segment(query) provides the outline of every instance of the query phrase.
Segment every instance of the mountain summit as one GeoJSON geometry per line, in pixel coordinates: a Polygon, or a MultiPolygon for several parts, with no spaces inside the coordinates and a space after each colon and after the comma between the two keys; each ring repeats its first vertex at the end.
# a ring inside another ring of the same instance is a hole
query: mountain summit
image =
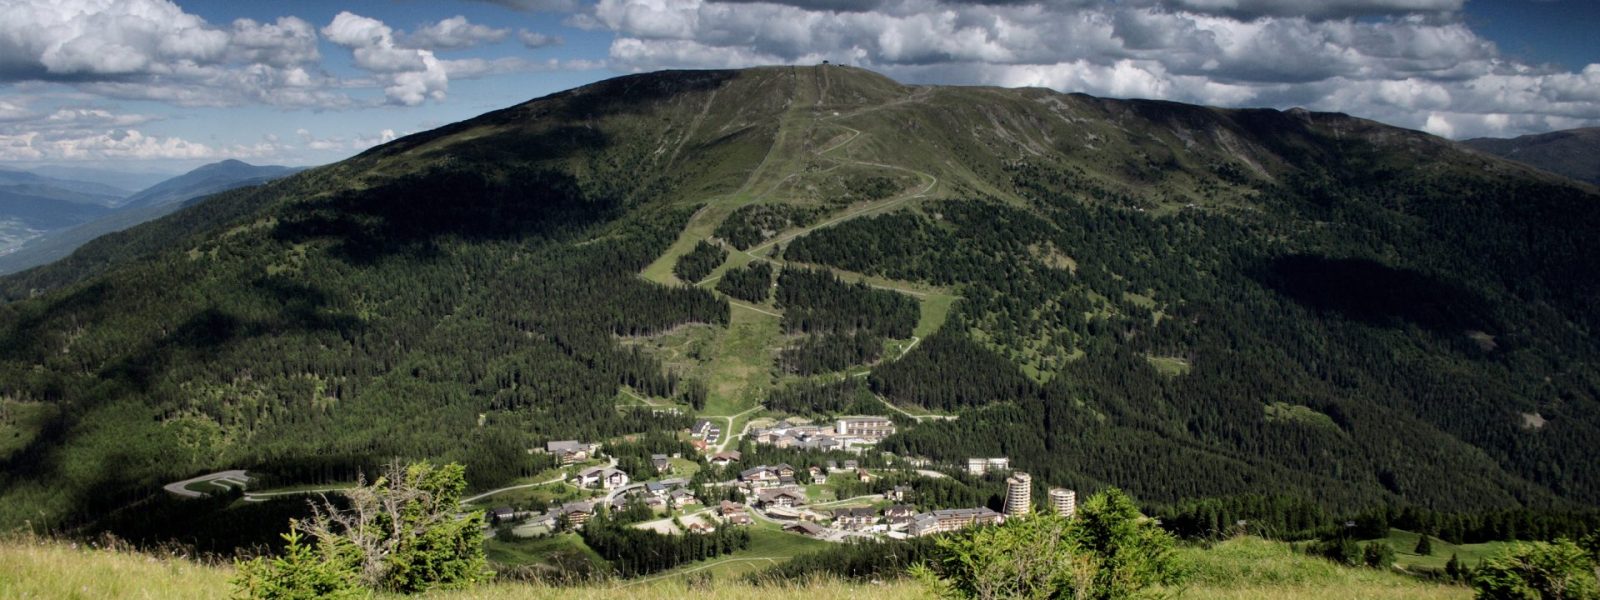
{"type": "Polygon", "coordinates": [[[347,481],[393,455],[464,461],[474,487],[491,487],[558,466],[536,449],[553,440],[671,439],[697,415],[720,424],[719,450],[735,448],[740,420],[752,415],[905,414],[881,449],[946,465],[1001,455],[1039,482],[1090,490],[1116,485],[1157,506],[1211,497],[1275,493],[1336,512],[1389,505],[1455,510],[1600,503],[1600,468],[1590,456],[1600,425],[1599,324],[1600,197],[1572,182],[1427,135],[1340,114],[1217,108],[1021,89],[907,86],[859,68],[821,66],[647,73],[603,81],[397,140],[336,164],[213,196],[161,219],[91,242],[63,261],[0,280],[0,414],[7,415],[0,458],[0,523],[81,524],[156,495],[161,485],[211,471],[244,468],[284,484],[347,481]]]}

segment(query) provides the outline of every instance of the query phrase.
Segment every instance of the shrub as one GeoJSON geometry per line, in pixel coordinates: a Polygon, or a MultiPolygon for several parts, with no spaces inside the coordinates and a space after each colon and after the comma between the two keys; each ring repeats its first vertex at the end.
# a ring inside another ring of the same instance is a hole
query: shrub
{"type": "Polygon", "coordinates": [[[934,566],[914,566],[911,573],[944,598],[1128,598],[1158,584],[1177,582],[1181,574],[1173,550],[1174,539],[1152,520],[1144,519],[1128,496],[1112,488],[1087,500],[1076,518],[1044,513],[1009,521],[997,527],[984,527],[939,540],[934,566]]]}
{"type": "Polygon", "coordinates": [[[1395,563],[1395,552],[1392,546],[1386,542],[1380,541],[1374,541],[1366,544],[1363,549],[1362,560],[1366,566],[1381,569],[1387,569],[1395,563]]]}
{"type": "Polygon", "coordinates": [[[313,504],[313,518],[308,521],[292,521],[284,555],[269,560],[263,558],[241,564],[235,590],[242,597],[275,599],[361,596],[372,590],[406,593],[464,586],[490,576],[483,551],[483,515],[476,511],[457,517],[458,502],[466,484],[464,467],[454,463],[436,467],[424,462],[403,467],[394,462],[372,485],[361,484],[344,492],[342,504],[325,499],[313,504]]]}
{"type": "Polygon", "coordinates": [[[1591,559],[1584,550],[1570,540],[1563,539],[1550,543],[1517,544],[1486,561],[1470,575],[1479,599],[1500,600],[1592,600],[1599,597],[1591,559]]]}

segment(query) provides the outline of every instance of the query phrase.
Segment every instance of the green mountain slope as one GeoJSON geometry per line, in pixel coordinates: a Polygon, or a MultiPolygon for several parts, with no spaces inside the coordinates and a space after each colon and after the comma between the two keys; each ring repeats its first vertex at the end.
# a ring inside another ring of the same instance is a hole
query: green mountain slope
{"type": "Polygon", "coordinates": [[[62,258],[89,241],[168,214],[181,208],[184,203],[209,195],[248,185],[256,185],[294,173],[300,169],[277,166],[254,166],[234,159],[202,166],[185,174],[166,180],[118,201],[112,211],[93,220],[64,230],[52,231],[31,239],[9,253],[0,256],[0,274],[8,274],[62,258]]]}
{"type": "Polygon", "coordinates": [[[1526,135],[1515,138],[1478,138],[1462,141],[1463,144],[1474,149],[1527,164],[1578,180],[1600,185],[1600,128],[1581,128],[1540,134],[1526,135]]]}
{"type": "Polygon", "coordinates": [[[341,163],[215,197],[166,217],[89,243],[65,260],[0,280],[0,458],[0,523],[62,523],[94,518],[153,494],[160,484],[218,468],[249,468],[287,482],[339,481],[397,454],[463,460],[478,487],[532,475],[554,465],[524,450],[551,439],[601,439],[687,427],[690,418],[640,407],[674,405],[737,428],[771,398],[827,400],[827,379],[870,369],[869,389],[909,413],[960,412],[959,420],[924,420],[886,443],[894,451],[946,460],[1006,454],[1040,481],[1089,489],[1116,484],[1153,503],[1260,490],[1294,494],[1334,509],[1409,502],[1443,510],[1600,502],[1600,478],[1588,442],[1600,429],[1595,339],[1600,198],[1557,178],[1422,134],[1336,114],[1220,109],[1019,89],[907,87],[863,70],[832,67],[652,73],[609,80],[398,140],[341,163]],[[776,295],[763,295],[755,262],[778,266],[776,295]],[[836,277],[782,276],[791,264],[830,269],[836,277]]]}

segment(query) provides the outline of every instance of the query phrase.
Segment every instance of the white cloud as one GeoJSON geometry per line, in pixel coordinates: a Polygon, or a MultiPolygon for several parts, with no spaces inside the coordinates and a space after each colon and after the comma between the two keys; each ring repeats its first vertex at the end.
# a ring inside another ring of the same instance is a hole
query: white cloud
{"type": "Polygon", "coordinates": [[[499,29],[469,22],[466,17],[458,15],[423,27],[401,38],[403,45],[414,48],[440,50],[464,49],[484,44],[501,42],[509,35],[510,29],[499,29]]]}
{"type": "Polygon", "coordinates": [[[149,136],[136,129],[112,129],[100,133],[71,137],[51,137],[40,133],[0,134],[0,161],[36,160],[57,161],[153,160],[214,160],[226,158],[259,158],[279,155],[284,148],[277,144],[269,142],[247,145],[214,146],[177,137],[149,136]]]}
{"type": "Polygon", "coordinates": [[[322,31],[329,41],[352,50],[355,66],[372,73],[383,87],[387,100],[391,103],[414,107],[429,99],[442,100],[448,88],[448,75],[442,62],[438,60],[430,50],[401,47],[396,43],[393,30],[381,21],[345,11],[338,14],[322,31]]]}
{"type": "Polygon", "coordinates": [[[299,18],[291,16],[278,18],[275,23],[258,23],[250,19],[234,20],[230,47],[232,60],[245,63],[261,63],[277,67],[289,67],[320,61],[320,56],[317,46],[317,35],[313,25],[299,18]]]}
{"type": "Polygon", "coordinates": [[[554,36],[532,31],[525,29],[518,30],[517,38],[526,48],[535,49],[563,44],[564,39],[558,36],[554,36]]]}

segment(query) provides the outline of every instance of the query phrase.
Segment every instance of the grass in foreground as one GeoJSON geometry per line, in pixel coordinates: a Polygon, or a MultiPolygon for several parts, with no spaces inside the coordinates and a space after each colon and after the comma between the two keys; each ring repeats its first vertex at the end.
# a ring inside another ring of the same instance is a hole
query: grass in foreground
{"type": "Polygon", "coordinates": [[[1207,548],[1187,547],[1180,551],[1183,561],[1190,566],[1190,574],[1180,597],[1204,599],[1259,599],[1294,598],[1340,600],[1389,599],[1469,599],[1473,593],[1466,587],[1423,582],[1402,574],[1365,568],[1344,567],[1329,561],[1296,553],[1287,544],[1252,538],[1237,538],[1207,548]]]}
{"type": "MultiPolygon", "coordinates": [[[[97,599],[123,598],[148,599],[227,598],[231,591],[232,567],[200,564],[183,558],[161,558],[135,552],[75,547],[65,542],[25,538],[0,541],[0,597],[22,600],[68,598],[97,599]]],[[[1187,585],[1174,591],[1178,598],[1244,600],[1291,598],[1342,600],[1386,599],[1465,600],[1473,595],[1466,587],[1424,583],[1400,574],[1339,566],[1327,561],[1295,553],[1285,544],[1243,537],[1207,548],[1185,547],[1179,552],[1191,568],[1187,585]]],[[[876,600],[929,598],[925,589],[907,580],[879,584],[843,582],[823,579],[776,586],[754,587],[738,582],[739,575],[762,564],[707,561],[696,571],[682,570],[663,577],[621,584],[568,587],[508,582],[483,585],[469,590],[428,594],[420,597],[434,599],[510,598],[515,599],[571,598],[609,600],[695,597],[710,600],[750,598],[824,600],[870,597],[876,600]],[[709,573],[709,584],[691,586],[691,582],[709,573]]],[[[779,556],[814,549],[797,547],[792,539],[762,538],[764,553],[779,556]]]]}

